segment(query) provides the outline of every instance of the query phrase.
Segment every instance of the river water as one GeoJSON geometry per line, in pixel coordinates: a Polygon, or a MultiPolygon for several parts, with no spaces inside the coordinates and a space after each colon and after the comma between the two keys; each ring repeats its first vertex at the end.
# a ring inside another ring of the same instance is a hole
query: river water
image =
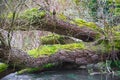
{"type": "Polygon", "coordinates": [[[100,74],[92,75],[88,74],[86,70],[63,70],[65,71],[61,70],[63,71],[51,71],[43,72],[35,74],[27,74],[17,75],[16,73],[12,73],[8,75],[1,79],[2,80],[120,80],[120,77],[111,75],[112,74],[106,74],[102,75],[104,74],[100,74]]]}

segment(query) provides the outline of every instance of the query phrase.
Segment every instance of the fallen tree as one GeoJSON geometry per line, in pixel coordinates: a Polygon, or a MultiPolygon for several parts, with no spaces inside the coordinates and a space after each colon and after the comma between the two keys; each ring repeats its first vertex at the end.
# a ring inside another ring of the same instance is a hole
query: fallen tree
{"type": "Polygon", "coordinates": [[[8,63],[12,65],[13,64],[17,66],[18,67],[24,67],[22,68],[29,67],[39,67],[49,63],[57,63],[55,62],[59,63],[64,62],[74,63],[80,65],[85,65],[91,63],[97,63],[98,61],[102,61],[106,60],[108,56],[106,55],[109,55],[101,52],[99,52],[99,53],[95,51],[87,49],[75,50],[70,51],[66,50],[61,50],[52,55],[48,56],[35,58],[29,55],[25,52],[21,50],[14,48],[9,49],[9,47],[4,47],[6,48],[1,48],[0,51],[0,58],[6,63],[8,63]]]}
{"type": "MultiPolygon", "coordinates": [[[[110,50],[104,50],[108,48],[105,48],[105,46],[101,45],[93,45],[93,43],[85,43],[85,48],[82,47],[78,49],[77,48],[72,50],[63,49],[62,51],[62,49],[53,54],[46,56],[39,57],[39,56],[35,58],[35,57],[29,55],[28,53],[18,49],[11,47],[11,48],[3,42],[2,43],[0,47],[0,58],[2,61],[3,62],[13,66],[14,65],[19,68],[24,68],[29,67],[33,68],[34,67],[38,67],[49,64],[50,63],[55,63],[59,64],[67,62],[68,63],[73,63],[77,65],[86,65],[92,63],[96,63],[100,61],[104,61],[111,58],[112,57],[108,57],[108,56],[112,56],[114,53],[114,55],[118,55],[119,51],[119,50],[114,51],[114,52],[110,50]]],[[[3,36],[2,39],[4,39],[3,36]]]]}
{"type": "MultiPolygon", "coordinates": [[[[29,55],[25,52],[21,50],[11,47],[7,44],[6,43],[6,39],[1,33],[0,38],[1,42],[0,49],[0,58],[3,62],[8,63],[8,64],[13,66],[14,65],[17,67],[21,68],[32,67],[38,67],[51,63],[51,64],[54,63],[60,64],[65,62],[70,63],[74,63],[77,65],[85,65],[91,63],[96,63],[100,61],[104,61],[111,58],[107,56],[112,56],[113,54],[118,56],[119,50],[115,50],[109,49],[105,50],[104,52],[103,46],[106,49],[103,45],[101,45],[99,46],[100,43],[96,44],[98,45],[93,45],[93,44],[88,42],[89,43],[84,43],[86,47],[87,48],[81,49],[76,49],[68,51],[69,50],[63,50],[57,51],[57,52],[53,54],[48,56],[40,57],[35,58],[29,55]],[[99,47],[101,46],[101,48],[99,47]],[[109,54],[110,53],[112,54],[109,54]]],[[[26,22],[24,22],[23,18],[21,22],[21,19],[20,21],[16,20],[15,25],[22,25],[17,28],[13,26],[12,29],[15,30],[28,30],[26,29],[32,30],[30,29],[40,30],[44,30],[53,32],[57,33],[61,35],[71,36],[76,38],[81,39],[84,41],[93,41],[93,43],[95,42],[94,41],[104,36],[105,35],[100,35],[103,33],[101,33],[96,30],[94,30],[86,26],[79,27],[79,26],[59,19],[53,15],[48,14],[45,14],[39,18],[43,17],[42,18],[41,20],[40,18],[40,22],[28,23],[34,27],[29,29],[29,25],[25,25],[26,22]]],[[[7,30],[11,28],[5,27],[0,27],[5,30],[7,30]]],[[[7,24],[9,24],[8,22],[7,24]]]]}
{"type": "MultiPolygon", "coordinates": [[[[58,34],[63,35],[74,37],[80,39],[82,39],[84,41],[94,41],[99,38],[101,37],[101,33],[98,32],[96,28],[96,30],[91,28],[86,25],[82,25],[81,27],[77,25],[70,22],[65,21],[60,19],[55,15],[48,14],[47,12],[43,11],[39,11],[39,10],[35,8],[35,10],[33,7],[33,9],[26,11],[22,13],[21,14],[16,20],[14,23],[14,25],[12,27],[13,30],[24,30],[22,31],[31,30],[37,30],[48,31],[53,32],[58,34]],[[38,15],[33,15],[33,14],[37,14],[38,15]],[[33,13],[30,13],[31,12],[33,11],[33,13]],[[30,18],[28,17],[31,16],[30,18]],[[28,13],[29,12],[29,15],[28,13]]],[[[10,26],[10,22],[4,24],[7,24],[7,26],[4,25],[3,27],[1,26],[2,28],[6,30],[11,29],[9,26],[10,26]]],[[[93,24],[95,25],[91,25],[91,26],[95,26],[97,28],[96,26],[98,25],[93,24]]],[[[10,17],[10,18],[11,19],[13,16],[10,17]]]]}

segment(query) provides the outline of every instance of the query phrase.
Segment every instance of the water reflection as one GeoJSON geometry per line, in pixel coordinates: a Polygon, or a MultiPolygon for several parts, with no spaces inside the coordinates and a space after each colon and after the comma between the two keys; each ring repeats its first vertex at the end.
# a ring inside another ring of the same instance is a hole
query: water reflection
{"type": "Polygon", "coordinates": [[[107,74],[101,75],[103,74],[95,75],[90,75],[86,72],[88,71],[82,70],[76,70],[78,71],[74,70],[75,71],[54,71],[44,72],[37,74],[30,74],[16,75],[16,73],[13,73],[7,76],[0,80],[120,80],[120,77],[109,75],[111,74],[107,74]]]}

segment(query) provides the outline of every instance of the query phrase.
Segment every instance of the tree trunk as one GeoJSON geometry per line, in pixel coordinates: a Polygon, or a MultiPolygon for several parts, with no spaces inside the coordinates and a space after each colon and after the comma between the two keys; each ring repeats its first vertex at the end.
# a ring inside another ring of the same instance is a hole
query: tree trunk
{"type": "MultiPolygon", "coordinates": [[[[98,31],[94,30],[91,29],[86,26],[80,27],[76,25],[69,22],[66,22],[57,18],[52,16],[53,15],[46,14],[46,16],[39,21],[41,22],[37,22],[29,25],[28,24],[26,25],[24,24],[28,23],[23,20],[21,21],[19,20],[15,22],[16,26],[11,29],[20,30],[37,30],[48,31],[53,32],[58,34],[63,35],[74,37],[80,39],[84,41],[94,41],[98,38],[102,36],[101,35],[98,31]],[[17,25],[21,25],[18,27],[17,29],[17,25]],[[31,26],[33,27],[30,27],[31,26]]],[[[4,27],[1,28],[8,30],[9,28],[9,27],[2,26],[4,27]]],[[[7,26],[10,24],[8,23],[7,23],[7,26]]]]}
{"type": "MultiPolygon", "coordinates": [[[[103,53],[100,49],[95,51],[96,50],[92,50],[91,48],[91,51],[89,47],[89,49],[77,50],[69,51],[63,50],[59,51],[52,55],[45,57],[41,57],[35,58],[30,56],[25,52],[21,50],[15,48],[11,48],[11,49],[7,47],[3,47],[5,48],[1,48],[0,51],[0,59],[4,61],[6,63],[14,65],[20,68],[33,67],[38,67],[46,65],[44,64],[53,63],[61,63],[66,62],[73,63],[79,65],[86,65],[90,63],[96,63],[100,61],[106,61],[104,60],[108,59],[108,55],[110,54],[106,53],[108,54],[103,53]]],[[[117,50],[116,53],[118,53],[117,50]]]]}

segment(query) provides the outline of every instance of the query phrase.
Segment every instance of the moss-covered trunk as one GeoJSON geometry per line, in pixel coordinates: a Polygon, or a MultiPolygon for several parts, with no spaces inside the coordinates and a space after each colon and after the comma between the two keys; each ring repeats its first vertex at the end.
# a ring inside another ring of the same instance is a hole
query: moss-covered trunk
{"type": "Polygon", "coordinates": [[[40,57],[36,58],[32,57],[25,52],[24,52],[21,50],[14,48],[10,48],[12,49],[5,47],[5,48],[1,48],[0,51],[0,60],[1,58],[4,62],[9,64],[10,65],[15,65],[15,66],[20,68],[33,67],[40,67],[46,65],[44,64],[55,63],[59,63],[57,64],[64,62],[74,63],[78,65],[85,65],[91,63],[96,63],[100,61],[104,61],[104,60],[108,59],[108,55],[110,54],[106,53],[106,55],[104,51],[101,50],[103,49],[96,49],[92,50],[92,48],[89,48],[89,47],[85,49],[77,50],[61,50],[57,52],[54,54],[47,56],[40,57]]]}
{"type": "MultiPolygon", "coordinates": [[[[32,10],[27,11],[24,13],[20,14],[19,18],[14,22],[14,26],[12,26],[12,29],[17,30],[40,30],[53,32],[61,35],[71,36],[76,38],[81,39],[84,41],[95,41],[96,39],[101,37],[101,35],[98,31],[97,33],[97,30],[93,30],[92,28],[86,26],[89,26],[87,25],[82,25],[81,27],[77,25],[72,23],[72,22],[65,21],[58,18],[57,15],[53,15],[48,13],[38,11],[38,9],[34,9],[32,10]]],[[[7,23],[6,22],[7,26],[3,26],[3,27],[1,26],[2,29],[6,29],[7,31],[9,28],[9,24],[11,23],[7,23]]],[[[96,25],[91,25],[91,27],[95,26],[96,25]]]]}

